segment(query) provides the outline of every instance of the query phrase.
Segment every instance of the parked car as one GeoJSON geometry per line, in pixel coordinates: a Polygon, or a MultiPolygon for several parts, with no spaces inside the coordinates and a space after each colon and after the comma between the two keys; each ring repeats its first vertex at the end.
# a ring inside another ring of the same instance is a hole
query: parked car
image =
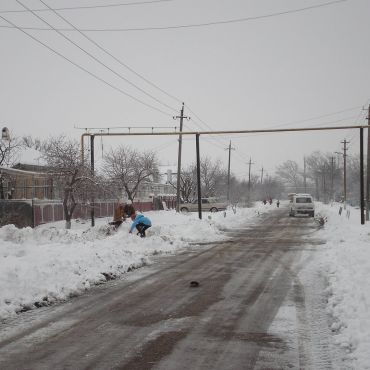
{"type": "Polygon", "coordinates": [[[289,216],[293,217],[298,214],[306,214],[310,216],[310,217],[314,217],[315,213],[315,207],[314,203],[313,198],[310,194],[294,194],[290,202],[290,209],[289,216]]]}
{"type": "MultiPolygon", "coordinates": [[[[216,212],[221,211],[226,209],[228,205],[228,203],[224,201],[222,201],[216,198],[201,198],[201,201],[202,211],[207,212],[216,212]]],[[[180,207],[180,211],[185,213],[187,212],[198,211],[198,199],[196,199],[189,203],[181,203],[179,209],[180,207]]]]}

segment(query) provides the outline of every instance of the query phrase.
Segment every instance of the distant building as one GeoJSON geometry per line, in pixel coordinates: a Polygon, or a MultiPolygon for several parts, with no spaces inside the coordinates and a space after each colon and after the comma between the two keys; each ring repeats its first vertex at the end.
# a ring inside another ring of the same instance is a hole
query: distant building
{"type": "Polygon", "coordinates": [[[27,165],[18,163],[17,165],[11,168],[0,167],[0,199],[53,199],[54,193],[52,178],[45,172],[45,167],[34,165],[27,165]]]}

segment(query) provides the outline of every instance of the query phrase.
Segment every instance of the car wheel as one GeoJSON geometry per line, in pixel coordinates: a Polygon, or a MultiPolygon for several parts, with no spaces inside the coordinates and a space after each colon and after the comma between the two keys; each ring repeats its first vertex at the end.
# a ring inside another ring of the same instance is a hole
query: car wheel
{"type": "Polygon", "coordinates": [[[214,213],[219,211],[218,210],[216,207],[212,207],[210,210],[210,212],[214,213]]]}
{"type": "Polygon", "coordinates": [[[183,207],[179,210],[183,213],[188,213],[189,211],[190,210],[186,207],[183,207]]]}

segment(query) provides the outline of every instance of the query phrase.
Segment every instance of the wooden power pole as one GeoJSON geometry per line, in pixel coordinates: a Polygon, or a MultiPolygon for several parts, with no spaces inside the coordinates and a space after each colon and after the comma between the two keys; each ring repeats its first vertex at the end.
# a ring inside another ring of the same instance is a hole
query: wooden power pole
{"type": "Polygon", "coordinates": [[[230,140],[229,147],[225,150],[228,150],[229,151],[228,156],[228,169],[227,186],[227,201],[231,200],[230,199],[230,177],[231,159],[231,150],[235,150],[235,149],[231,147],[231,142],[230,140]]]}
{"type": "Polygon", "coordinates": [[[182,103],[182,107],[181,109],[180,116],[177,116],[173,118],[176,119],[180,119],[180,130],[179,136],[178,159],[177,174],[176,195],[176,212],[179,212],[180,204],[180,200],[181,180],[181,166],[182,146],[182,140],[183,120],[185,118],[189,118],[184,116],[184,103],[182,103]]]}
{"type": "Polygon", "coordinates": [[[366,179],[366,220],[369,221],[370,203],[370,105],[369,103],[368,112],[368,118],[367,116],[368,124],[369,128],[368,126],[367,152],[367,158],[366,179]]]}
{"type": "Polygon", "coordinates": [[[304,179],[304,192],[307,193],[307,182],[306,177],[307,179],[306,172],[306,159],[304,155],[304,177],[303,175],[304,179]]]}
{"type": "Polygon", "coordinates": [[[248,179],[248,197],[250,198],[251,182],[251,165],[255,163],[252,163],[251,160],[251,156],[250,159],[248,163],[249,164],[248,179]]]}
{"type": "Polygon", "coordinates": [[[347,145],[350,142],[345,139],[341,142],[343,145],[343,186],[344,204],[344,208],[346,208],[347,194],[347,182],[346,167],[347,149],[348,151],[347,145]]]}

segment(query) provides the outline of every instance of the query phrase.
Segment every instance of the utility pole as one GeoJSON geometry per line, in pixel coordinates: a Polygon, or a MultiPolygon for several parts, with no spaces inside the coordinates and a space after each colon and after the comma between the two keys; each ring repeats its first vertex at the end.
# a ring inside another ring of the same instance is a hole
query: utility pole
{"type": "Polygon", "coordinates": [[[182,107],[180,112],[180,116],[172,117],[175,119],[180,119],[180,124],[179,137],[178,142],[179,140],[178,155],[177,178],[176,191],[176,212],[179,212],[180,204],[180,198],[181,178],[181,166],[182,146],[182,137],[183,123],[183,119],[189,117],[184,116],[184,103],[182,103],[182,107]]]}
{"type": "Polygon", "coordinates": [[[334,158],[333,156],[329,158],[331,158],[331,200],[333,203],[334,199],[334,158]]]}
{"type": "Polygon", "coordinates": [[[248,185],[248,195],[250,198],[251,182],[251,165],[255,163],[253,163],[251,162],[251,158],[250,156],[249,165],[249,170],[248,185]]]}
{"type": "Polygon", "coordinates": [[[235,149],[231,147],[231,141],[230,139],[229,147],[224,150],[229,150],[228,159],[228,170],[227,187],[227,201],[231,200],[230,199],[230,175],[231,157],[231,150],[235,150],[235,149]]]}
{"type": "Polygon", "coordinates": [[[368,124],[368,130],[367,149],[367,168],[366,173],[367,171],[366,180],[366,221],[369,221],[370,203],[370,105],[369,103],[368,112],[368,118],[367,116],[368,124]]]}
{"type": "Polygon", "coordinates": [[[348,147],[347,149],[347,144],[349,144],[349,143],[345,138],[343,142],[342,142],[344,146],[343,145],[343,149],[344,173],[344,204],[346,208],[347,196],[347,183],[346,166],[346,161],[347,153],[348,147]]]}
{"type": "Polygon", "coordinates": [[[263,183],[263,177],[264,169],[262,166],[261,171],[261,186],[263,183]]]}
{"type": "Polygon", "coordinates": [[[360,199],[361,219],[361,224],[364,225],[365,223],[365,217],[364,213],[365,209],[364,200],[364,165],[363,161],[364,157],[363,142],[363,128],[360,128],[360,199]]]}
{"type": "Polygon", "coordinates": [[[343,145],[343,152],[335,152],[338,154],[342,154],[343,156],[343,195],[344,209],[346,209],[347,191],[347,186],[346,169],[346,165],[347,149],[348,151],[347,145],[350,142],[345,139],[341,142],[343,145]]]}
{"type": "Polygon", "coordinates": [[[304,179],[304,192],[307,193],[307,189],[306,174],[306,159],[304,155],[304,177],[303,175],[304,179]]]}
{"type": "MultiPolygon", "coordinates": [[[[95,137],[96,136],[92,135],[90,137],[90,150],[91,170],[91,176],[94,177],[95,170],[94,169],[94,141],[95,137]]],[[[91,226],[94,227],[95,225],[95,199],[94,194],[91,199],[91,212],[90,210],[91,216],[91,226]]]]}
{"type": "Polygon", "coordinates": [[[196,153],[197,173],[197,187],[198,207],[198,215],[199,219],[202,219],[201,192],[201,188],[200,169],[200,147],[199,142],[200,134],[197,133],[196,136],[196,153]]]}

